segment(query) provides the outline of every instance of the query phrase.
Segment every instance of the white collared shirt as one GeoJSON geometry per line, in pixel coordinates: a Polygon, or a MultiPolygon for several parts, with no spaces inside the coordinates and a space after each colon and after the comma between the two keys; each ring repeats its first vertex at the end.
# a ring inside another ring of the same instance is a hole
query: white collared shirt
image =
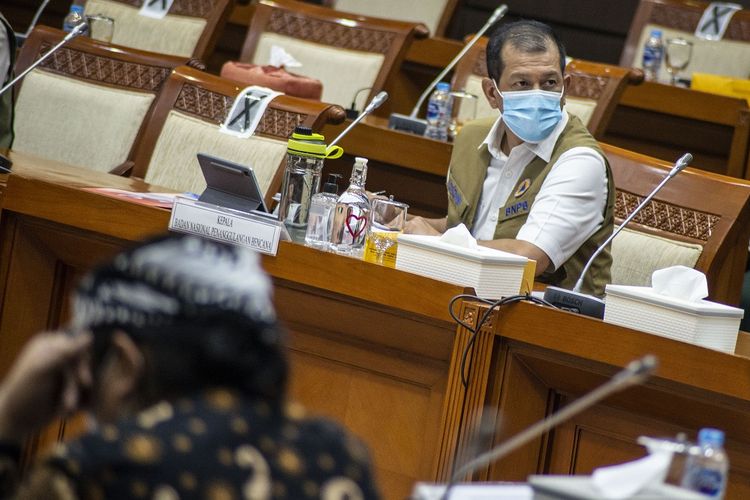
{"type": "Polygon", "coordinates": [[[0,22],[0,88],[6,83],[10,64],[10,44],[8,38],[9,34],[5,28],[4,24],[0,22]]]}
{"type": "MultiPolygon", "coordinates": [[[[601,155],[591,148],[575,147],[561,155],[550,171],[532,205],[526,222],[520,230],[516,238],[533,244],[545,252],[556,269],[571,257],[585,241],[601,227],[607,196],[607,179],[605,163],[601,155]]],[[[562,119],[548,137],[536,144],[525,142],[513,148],[507,156],[500,149],[504,129],[501,125],[502,116],[496,121],[485,140],[479,147],[487,147],[491,157],[473,225],[472,235],[479,240],[492,240],[497,226],[499,211],[507,202],[527,165],[537,156],[548,162],[558,138],[568,123],[568,114],[564,112],[562,119]]]]}

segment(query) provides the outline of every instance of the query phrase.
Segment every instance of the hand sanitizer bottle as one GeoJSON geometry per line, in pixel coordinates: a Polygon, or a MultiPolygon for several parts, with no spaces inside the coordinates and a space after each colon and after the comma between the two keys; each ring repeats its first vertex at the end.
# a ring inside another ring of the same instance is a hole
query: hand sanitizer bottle
{"type": "Polygon", "coordinates": [[[328,180],[323,187],[323,191],[312,196],[305,239],[305,245],[322,250],[327,250],[330,245],[331,232],[333,219],[332,215],[338,200],[338,180],[341,176],[338,174],[329,174],[328,180]]]}
{"type": "Polygon", "coordinates": [[[361,258],[363,252],[370,209],[370,203],[365,191],[365,184],[367,172],[367,158],[356,157],[350,180],[350,184],[346,191],[338,198],[333,215],[333,224],[331,236],[331,250],[337,253],[361,258]]]}

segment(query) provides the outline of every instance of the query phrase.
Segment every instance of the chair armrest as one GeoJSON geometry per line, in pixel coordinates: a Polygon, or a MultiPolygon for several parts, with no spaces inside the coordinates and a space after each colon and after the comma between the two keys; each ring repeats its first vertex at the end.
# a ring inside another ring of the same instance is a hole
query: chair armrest
{"type": "Polygon", "coordinates": [[[641,84],[644,80],[645,76],[643,70],[638,68],[631,68],[626,78],[629,85],[637,85],[641,84]]]}
{"type": "Polygon", "coordinates": [[[339,124],[344,122],[346,118],[346,114],[344,110],[341,106],[335,105],[331,105],[325,112],[325,123],[334,125],[339,124]]]}
{"type": "Polygon", "coordinates": [[[425,25],[420,23],[415,26],[413,31],[415,39],[425,39],[430,36],[430,32],[429,28],[425,25]]]}
{"type": "Polygon", "coordinates": [[[135,165],[133,161],[128,160],[110,170],[111,175],[112,174],[126,177],[130,175],[135,165]]]}

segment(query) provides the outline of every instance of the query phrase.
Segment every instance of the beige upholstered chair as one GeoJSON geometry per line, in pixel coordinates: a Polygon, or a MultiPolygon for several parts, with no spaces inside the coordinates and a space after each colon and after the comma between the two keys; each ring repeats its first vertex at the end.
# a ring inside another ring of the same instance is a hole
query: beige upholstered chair
{"type": "Polygon", "coordinates": [[[112,43],[143,50],[184,57],[194,57],[203,60],[212,50],[218,35],[225,23],[232,5],[231,0],[175,0],[168,14],[162,19],[155,19],[139,15],[144,0],[87,0],[84,14],[91,15],[101,14],[115,19],[115,26],[112,43]]]}
{"type": "MultiPolygon", "coordinates": [[[[643,80],[643,71],[627,68],[578,60],[573,60],[568,63],[566,71],[571,77],[571,83],[567,89],[566,100],[566,110],[580,118],[595,138],[600,138],[604,133],[620,97],[628,84],[640,84],[643,80]]],[[[453,77],[452,88],[462,90],[477,97],[475,118],[497,115],[497,111],[491,108],[484,95],[481,82],[488,76],[486,61],[486,52],[487,38],[482,38],[469,51],[459,63],[453,77]]],[[[454,111],[460,122],[470,119],[470,112],[459,105],[454,111]]]]}
{"type": "MultiPolygon", "coordinates": [[[[738,304],[748,251],[748,241],[750,237],[750,183],[732,178],[695,169],[689,168],[673,178],[614,240],[612,246],[612,283],[650,287],[652,271],[678,264],[694,268],[706,274],[709,286],[709,298],[728,304],[738,304]]],[[[617,192],[615,212],[616,223],[623,221],[666,175],[671,167],[667,162],[626,150],[602,144],[611,166],[617,192]]]]}
{"type": "Polygon", "coordinates": [[[414,1],[394,0],[326,0],[325,5],[340,11],[369,16],[381,17],[396,20],[414,22],[420,22],[426,25],[432,36],[443,36],[459,1],[457,0],[418,0],[414,1]]]}
{"type": "Polygon", "coordinates": [[[384,89],[391,74],[397,71],[414,33],[425,37],[427,33],[422,25],[353,15],[345,15],[332,9],[290,0],[261,0],[256,6],[242,51],[241,61],[268,65],[271,46],[281,46],[303,65],[298,68],[288,68],[293,72],[321,80],[323,84],[322,101],[333,103],[348,107],[358,94],[357,108],[361,109],[368,99],[384,89]]]}
{"type": "MultiPolygon", "coordinates": [[[[20,85],[15,102],[15,150],[99,171],[109,172],[129,158],[132,146],[162,86],[174,67],[185,64],[186,59],[158,55],[100,43],[81,36],[58,51],[25,77],[20,85]]],[[[37,27],[23,45],[16,68],[19,74],[63,38],[64,32],[47,27],[37,27]]]]}
{"type": "Polygon", "coordinates": [[[201,193],[206,186],[196,158],[197,153],[204,153],[252,167],[268,204],[280,187],[282,167],[285,158],[287,140],[296,125],[307,125],[318,131],[326,123],[341,123],[345,118],[343,109],[337,106],[283,95],[277,96],[268,106],[254,135],[246,140],[220,132],[220,125],[226,118],[236,97],[243,90],[234,82],[187,67],[180,67],[171,75],[155,106],[155,110],[135,151],[135,164],[131,176],[143,178],[148,182],[180,191],[201,193]]]}
{"type": "MultiPolygon", "coordinates": [[[[664,38],[682,37],[693,42],[693,52],[691,61],[682,74],[695,72],[712,73],[746,79],[750,77],[750,10],[744,9],[734,14],[721,41],[707,41],[696,38],[694,34],[700,19],[709,2],[698,0],[641,0],[630,27],[625,46],[620,61],[621,66],[641,67],[643,48],[653,28],[661,29],[664,38]]],[[[661,67],[660,80],[667,81],[669,77],[664,66],[661,67]]]]}

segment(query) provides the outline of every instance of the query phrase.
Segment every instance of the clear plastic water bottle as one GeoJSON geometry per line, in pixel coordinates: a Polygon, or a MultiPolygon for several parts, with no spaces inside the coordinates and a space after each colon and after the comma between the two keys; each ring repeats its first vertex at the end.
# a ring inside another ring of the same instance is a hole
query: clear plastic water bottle
{"type": "Polygon", "coordinates": [[[63,30],[69,33],[79,24],[84,21],[84,0],[74,0],[71,5],[69,12],[64,19],[63,24],[63,30]]]}
{"type": "Polygon", "coordinates": [[[702,428],[698,435],[698,444],[700,448],[700,452],[688,458],[682,483],[682,487],[707,495],[712,498],[723,499],[725,494],[728,476],[729,463],[727,455],[723,447],[725,435],[722,431],[711,428],[702,428]]]}
{"type": "Polygon", "coordinates": [[[327,250],[330,245],[331,234],[333,219],[332,215],[338,200],[338,180],[341,176],[337,174],[329,174],[328,181],[324,184],[322,192],[313,195],[311,202],[305,239],[305,245],[322,250],[327,250]]]}
{"type": "Polygon", "coordinates": [[[370,209],[370,203],[365,191],[365,184],[367,172],[367,158],[356,157],[350,180],[350,184],[346,191],[338,198],[333,215],[330,249],[337,253],[361,258],[364,248],[370,209]]]}
{"type": "Polygon", "coordinates": [[[661,30],[653,29],[644,46],[643,52],[642,67],[644,72],[644,76],[647,81],[657,81],[664,56],[664,48],[661,30]]]}
{"type": "Polygon", "coordinates": [[[446,82],[440,82],[437,85],[428,102],[427,113],[427,127],[423,136],[436,140],[447,141],[452,112],[452,106],[453,98],[450,93],[450,85],[446,82]]]}

